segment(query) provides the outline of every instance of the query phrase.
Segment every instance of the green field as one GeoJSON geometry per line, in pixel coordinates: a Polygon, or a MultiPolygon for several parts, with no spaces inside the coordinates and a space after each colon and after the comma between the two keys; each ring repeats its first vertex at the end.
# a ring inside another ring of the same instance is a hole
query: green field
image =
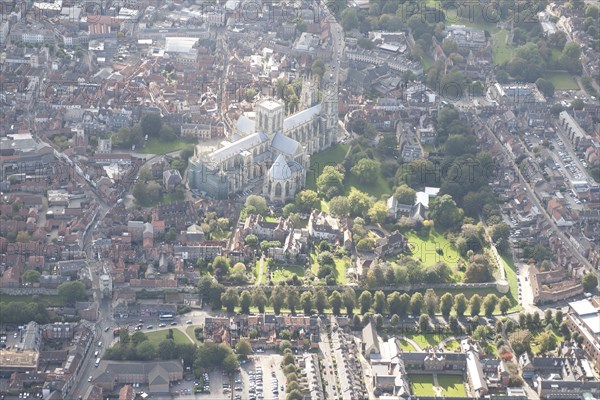
{"type": "Polygon", "coordinates": [[[341,259],[335,259],[335,263],[336,279],[338,283],[342,285],[346,284],[347,280],[346,274],[347,268],[347,262],[341,259]]]}
{"type": "Polygon", "coordinates": [[[502,260],[506,276],[510,286],[510,290],[507,296],[511,302],[511,307],[508,312],[510,313],[513,312],[520,311],[522,308],[518,301],[518,279],[515,266],[513,261],[511,257],[503,255],[500,256],[502,260]]]}
{"type": "Polygon", "coordinates": [[[459,259],[461,258],[456,248],[448,240],[448,239],[434,229],[430,229],[427,237],[422,236],[413,231],[405,233],[406,236],[409,242],[413,247],[411,250],[414,258],[420,260],[424,266],[430,266],[438,262],[443,261],[451,267],[456,267],[459,259]],[[439,255],[436,251],[437,249],[441,249],[443,253],[439,255]]]}
{"type": "Polygon", "coordinates": [[[433,375],[409,375],[409,381],[410,381],[413,393],[415,396],[434,397],[436,393],[433,388],[433,375]]]}
{"type": "Polygon", "coordinates": [[[273,283],[278,283],[276,282],[284,281],[292,277],[293,274],[295,274],[300,278],[304,277],[305,269],[303,266],[295,265],[286,265],[284,266],[278,266],[276,267],[272,266],[271,269],[272,275],[272,279],[273,283]]]}
{"type": "Polygon", "coordinates": [[[403,339],[400,339],[399,342],[402,351],[409,352],[415,352],[416,350],[412,344],[403,339]]]}
{"type": "Polygon", "coordinates": [[[445,397],[466,397],[466,392],[463,380],[461,376],[447,375],[439,375],[439,373],[437,378],[439,386],[443,389],[443,393],[445,397]]]}
{"type": "MultiPolygon", "coordinates": [[[[145,334],[150,342],[151,342],[157,346],[161,341],[165,340],[167,335],[168,329],[163,329],[156,331],[150,332],[146,332],[145,334]]],[[[177,329],[172,329],[173,333],[173,338],[176,344],[184,344],[191,343],[190,339],[182,332],[177,329]]],[[[193,329],[192,332],[192,337],[194,337],[193,334],[193,329]]]]}
{"type": "Polygon", "coordinates": [[[392,191],[387,181],[383,177],[382,175],[378,175],[375,180],[372,184],[368,184],[360,183],[356,177],[350,173],[346,173],[344,183],[346,188],[348,189],[346,194],[348,195],[354,190],[359,190],[368,194],[378,199],[384,194],[390,195],[392,191]]]}
{"type": "Polygon", "coordinates": [[[506,43],[506,39],[508,35],[508,31],[504,30],[501,30],[492,35],[492,49],[493,61],[495,65],[500,65],[510,60],[512,56],[512,46],[506,43]]]}
{"type": "Polygon", "coordinates": [[[556,90],[579,90],[579,87],[576,81],[571,75],[566,72],[546,73],[543,78],[553,83],[556,90]]]}
{"type": "Polygon", "coordinates": [[[150,138],[143,147],[136,151],[145,154],[164,154],[184,149],[188,143],[180,139],[165,141],[155,138],[150,138]]]}
{"type": "Polygon", "coordinates": [[[460,342],[457,340],[451,340],[447,342],[446,341],[445,347],[448,351],[455,352],[460,352],[461,346],[460,347],[460,342]]]}
{"type": "Polygon", "coordinates": [[[439,342],[448,337],[448,335],[440,334],[409,334],[404,336],[408,337],[407,338],[412,340],[423,349],[429,346],[438,346],[439,342]]]}
{"type": "Polygon", "coordinates": [[[342,162],[348,150],[348,144],[338,144],[327,150],[319,153],[311,157],[311,162],[310,169],[307,173],[306,184],[307,189],[316,190],[316,179],[322,172],[325,166],[331,165],[333,166],[342,162]]]}
{"type": "Polygon", "coordinates": [[[194,331],[195,328],[200,327],[199,325],[191,325],[186,328],[186,334],[195,341],[193,342],[197,344],[203,343],[196,339],[194,331]]]}

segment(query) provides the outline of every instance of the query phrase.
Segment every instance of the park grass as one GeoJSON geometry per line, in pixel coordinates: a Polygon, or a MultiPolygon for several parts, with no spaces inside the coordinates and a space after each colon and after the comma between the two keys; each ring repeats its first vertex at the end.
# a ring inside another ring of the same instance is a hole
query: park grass
{"type": "Polygon", "coordinates": [[[65,305],[65,303],[62,297],[57,295],[12,295],[0,294],[0,304],[6,304],[12,302],[23,302],[27,303],[34,302],[43,304],[46,307],[61,307],[65,305]]]}
{"type": "Polygon", "coordinates": [[[495,65],[500,65],[508,61],[512,58],[512,46],[506,43],[506,39],[508,35],[508,31],[504,30],[500,30],[492,35],[492,51],[493,61],[495,65]]]}
{"type": "Polygon", "coordinates": [[[444,375],[438,374],[437,378],[439,386],[443,389],[443,393],[445,397],[457,397],[457,398],[466,396],[466,392],[465,388],[464,383],[461,376],[448,375],[444,375]]]}
{"type": "Polygon", "coordinates": [[[409,375],[409,380],[411,384],[412,388],[413,394],[418,397],[420,396],[425,397],[434,397],[436,394],[433,388],[433,375],[409,375]]]}
{"type": "Polygon", "coordinates": [[[342,162],[348,150],[348,145],[339,143],[332,147],[311,157],[310,169],[307,174],[306,183],[306,188],[312,190],[316,191],[316,179],[322,172],[325,167],[329,165],[333,166],[342,162]]]}
{"type": "MultiPolygon", "coordinates": [[[[272,279],[273,283],[278,283],[276,282],[284,281],[292,277],[293,274],[295,274],[300,278],[304,277],[305,270],[303,266],[297,265],[286,265],[284,266],[280,266],[273,270],[272,268],[272,279]]],[[[264,272],[264,265],[263,270],[264,272]]]]}
{"type": "Polygon", "coordinates": [[[199,325],[191,325],[187,327],[186,328],[186,334],[193,340],[195,344],[200,344],[203,343],[196,339],[194,331],[195,328],[202,327],[199,325]]]}
{"type": "MultiPolygon", "coordinates": [[[[149,341],[157,347],[161,341],[165,340],[169,329],[162,329],[157,331],[149,332],[144,332],[149,341]]],[[[173,339],[176,344],[187,344],[192,343],[191,341],[184,333],[177,329],[172,329],[173,333],[173,339]]]]}
{"type": "Polygon", "coordinates": [[[391,188],[389,184],[381,174],[378,174],[375,180],[371,183],[361,183],[355,175],[351,173],[346,173],[344,181],[344,186],[348,189],[346,194],[349,195],[354,190],[359,190],[368,194],[376,198],[376,199],[380,199],[383,194],[390,195],[392,192],[391,188]]]}
{"type": "Polygon", "coordinates": [[[543,78],[551,82],[554,86],[556,90],[579,90],[579,86],[576,81],[569,73],[565,72],[553,72],[544,74],[543,78]]]}
{"type": "Polygon", "coordinates": [[[278,219],[280,218],[273,216],[268,216],[264,217],[264,219],[266,222],[278,222],[278,219]]]}
{"type": "Polygon", "coordinates": [[[342,259],[337,259],[336,257],[335,261],[335,265],[336,277],[337,283],[341,285],[345,285],[347,281],[346,274],[347,267],[348,263],[342,259]]]}
{"type": "Polygon", "coordinates": [[[400,339],[399,341],[400,349],[401,347],[402,351],[409,352],[416,352],[416,350],[414,346],[405,340],[404,339],[400,339]]]}
{"type": "Polygon", "coordinates": [[[440,334],[436,333],[434,334],[411,334],[405,335],[407,338],[412,340],[423,349],[429,346],[436,346],[444,339],[449,335],[440,334]]]}
{"type": "Polygon", "coordinates": [[[445,343],[445,347],[448,351],[455,352],[460,352],[461,348],[460,343],[458,340],[451,340],[445,343]]]}
{"type": "MultiPolygon", "coordinates": [[[[539,337],[544,330],[542,330],[536,335],[531,340],[531,349],[532,353],[536,356],[540,356],[542,352],[541,351],[539,340],[539,337]]],[[[553,329],[551,332],[554,337],[555,337],[557,345],[557,348],[560,344],[560,343],[564,342],[564,337],[558,334],[557,335],[557,331],[553,329]]]]}
{"type": "Polygon", "coordinates": [[[410,243],[413,247],[412,252],[414,259],[419,259],[424,266],[431,266],[438,262],[443,261],[451,267],[456,267],[461,258],[457,250],[446,237],[433,228],[428,231],[427,238],[412,231],[404,233],[410,243]],[[443,254],[439,254],[435,251],[440,248],[443,252],[443,254]]]}
{"type": "Polygon", "coordinates": [[[164,154],[176,151],[179,151],[184,149],[188,143],[180,139],[172,140],[165,141],[160,139],[154,138],[149,138],[145,145],[137,151],[140,153],[147,154],[164,154]]]}

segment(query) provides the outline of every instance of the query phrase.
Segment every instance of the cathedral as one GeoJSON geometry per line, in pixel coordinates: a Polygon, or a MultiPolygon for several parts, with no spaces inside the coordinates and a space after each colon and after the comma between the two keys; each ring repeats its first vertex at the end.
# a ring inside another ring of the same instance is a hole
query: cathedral
{"type": "Polygon", "coordinates": [[[238,120],[232,137],[236,140],[222,142],[221,147],[211,152],[202,153],[197,145],[194,155],[190,158],[187,177],[189,188],[206,192],[209,196],[219,199],[225,199],[236,193],[247,189],[251,184],[262,183],[262,195],[270,202],[284,202],[292,199],[305,185],[311,155],[328,148],[336,142],[338,122],[337,86],[333,85],[327,89],[319,100],[319,86],[314,80],[304,80],[302,88],[298,113],[285,117],[285,105],[282,101],[269,98],[259,101],[256,106],[254,120],[242,115],[238,120]]]}

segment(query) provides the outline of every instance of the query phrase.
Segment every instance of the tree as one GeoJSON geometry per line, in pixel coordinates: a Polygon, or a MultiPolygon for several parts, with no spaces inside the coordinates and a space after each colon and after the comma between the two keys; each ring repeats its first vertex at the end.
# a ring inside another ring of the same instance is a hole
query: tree
{"type": "Polygon", "coordinates": [[[555,314],[554,319],[557,325],[559,326],[563,321],[563,312],[561,309],[557,309],[555,314]]]}
{"type": "Polygon", "coordinates": [[[314,295],[315,309],[316,307],[318,314],[323,314],[325,309],[328,307],[327,293],[326,292],[323,288],[319,288],[315,290],[314,295]]]}
{"type": "Polygon", "coordinates": [[[292,287],[287,287],[286,294],[286,303],[292,314],[295,314],[297,307],[298,309],[299,301],[300,301],[298,292],[296,288],[292,287]]]}
{"type": "Polygon", "coordinates": [[[236,345],[236,353],[241,357],[245,359],[246,358],[251,354],[252,354],[252,348],[250,342],[246,339],[241,339],[236,345]]]}
{"type": "Polygon", "coordinates": [[[499,300],[499,309],[502,314],[502,315],[506,315],[511,306],[510,300],[505,296],[501,296],[503,297],[499,300]]]}
{"type": "Polygon", "coordinates": [[[411,312],[413,316],[417,316],[420,315],[423,305],[423,296],[421,293],[417,292],[412,295],[410,303],[411,312]]]}
{"type": "Polygon", "coordinates": [[[165,339],[159,343],[158,348],[158,357],[162,360],[171,360],[177,358],[176,347],[174,340],[170,339],[165,339]]]}
{"type": "Polygon", "coordinates": [[[135,348],[135,353],[138,360],[144,361],[148,361],[156,359],[158,355],[157,349],[155,345],[150,341],[146,340],[138,344],[135,348]]]}
{"type": "Polygon", "coordinates": [[[317,179],[317,187],[319,192],[323,194],[328,198],[332,198],[342,193],[344,188],[343,182],[344,176],[339,170],[332,166],[328,166],[330,165],[324,167],[323,171],[317,179]]]}
{"type": "Polygon", "coordinates": [[[284,287],[280,286],[275,286],[272,291],[271,294],[271,303],[274,309],[275,314],[279,314],[281,309],[285,303],[286,299],[286,295],[284,287]]]}
{"type": "Polygon", "coordinates": [[[320,200],[317,193],[312,190],[303,190],[296,195],[296,199],[295,201],[297,210],[301,212],[308,213],[314,209],[318,209],[320,205],[320,200]]]}
{"type": "Polygon", "coordinates": [[[230,353],[223,359],[221,367],[222,367],[223,371],[228,372],[226,373],[232,374],[236,372],[239,368],[240,364],[237,358],[234,354],[230,353]]]}
{"type": "Polygon", "coordinates": [[[387,215],[387,207],[385,202],[381,201],[377,202],[369,209],[367,214],[371,222],[375,224],[381,224],[385,222],[387,215]]]}
{"type": "Polygon", "coordinates": [[[523,330],[519,330],[510,334],[509,337],[509,343],[513,350],[518,356],[526,352],[530,352],[530,344],[532,336],[529,330],[525,329],[523,330]]]}
{"type": "Polygon", "coordinates": [[[227,276],[229,273],[230,264],[229,259],[223,256],[219,256],[215,257],[211,265],[215,276],[222,277],[227,276]]]}
{"type": "Polygon", "coordinates": [[[63,283],[58,286],[58,294],[63,300],[66,304],[73,305],[77,302],[86,300],[88,298],[87,293],[85,287],[83,283],[79,281],[68,281],[63,283]]]}
{"type": "Polygon", "coordinates": [[[396,314],[391,315],[390,324],[392,327],[396,327],[398,325],[399,321],[399,316],[396,314]]]}
{"type": "Polygon", "coordinates": [[[147,135],[150,137],[159,137],[159,134],[162,128],[162,120],[160,114],[154,113],[150,113],[143,116],[140,124],[142,135],[147,135]]]}
{"type": "Polygon", "coordinates": [[[380,314],[384,314],[387,305],[386,298],[385,294],[381,291],[376,291],[373,299],[375,312],[380,314]]]}
{"type": "Polygon", "coordinates": [[[409,313],[408,312],[410,306],[411,300],[410,296],[406,293],[403,293],[400,297],[400,304],[399,315],[401,316],[405,316],[409,313]]]}
{"type": "Polygon", "coordinates": [[[380,171],[380,163],[376,161],[367,158],[363,158],[356,163],[350,170],[353,175],[355,175],[359,182],[365,184],[373,184],[374,178],[378,176],[380,171]]]}
{"type": "Polygon", "coordinates": [[[429,315],[425,314],[422,314],[419,319],[419,327],[422,334],[428,333],[429,332],[430,324],[430,319],[429,315]]]}
{"type": "Polygon", "coordinates": [[[551,351],[555,349],[557,344],[557,340],[555,335],[551,332],[545,331],[538,336],[538,342],[540,346],[540,350],[544,353],[551,351]]]}
{"type": "Polygon", "coordinates": [[[464,276],[463,281],[467,283],[475,283],[488,282],[492,280],[493,276],[491,270],[491,266],[488,257],[485,255],[473,255],[469,260],[468,266],[464,276]]]}
{"type": "Polygon", "coordinates": [[[535,83],[540,92],[546,97],[553,97],[554,95],[555,88],[552,82],[547,80],[543,78],[538,78],[535,83]]]}
{"type": "Polygon", "coordinates": [[[436,225],[443,229],[448,229],[455,228],[462,220],[464,214],[462,209],[458,208],[455,202],[450,195],[445,194],[439,197],[434,197],[430,203],[430,218],[434,221],[436,225]]]}
{"type": "Polygon", "coordinates": [[[490,293],[484,298],[483,305],[485,314],[488,318],[492,316],[496,306],[498,302],[498,297],[494,294],[490,293]]]}
{"type": "Polygon", "coordinates": [[[233,312],[235,308],[238,304],[239,297],[238,292],[236,288],[228,288],[221,296],[221,302],[228,312],[233,312]]]}
{"type": "Polygon", "coordinates": [[[497,247],[501,251],[508,249],[508,241],[510,237],[510,227],[505,223],[501,222],[490,227],[490,236],[492,240],[497,247]]]}
{"type": "Polygon", "coordinates": [[[251,195],[246,198],[245,205],[247,207],[251,206],[255,209],[258,214],[262,215],[266,215],[268,211],[268,207],[265,198],[257,195],[251,195]]]}
{"type": "Polygon", "coordinates": [[[597,287],[598,285],[598,278],[592,273],[586,273],[582,278],[582,284],[585,291],[590,292],[594,291],[597,287]]]}
{"type": "Polygon", "coordinates": [[[347,315],[353,315],[353,311],[355,306],[356,299],[356,295],[354,289],[350,287],[349,287],[344,290],[344,291],[342,296],[345,308],[346,308],[347,315]]]}
{"type": "Polygon", "coordinates": [[[343,303],[342,296],[337,290],[334,290],[330,296],[329,298],[329,302],[332,308],[332,311],[334,315],[339,315],[343,303]]]}
{"type": "Polygon", "coordinates": [[[454,306],[456,313],[458,317],[462,317],[467,308],[467,300],[464,294],[462,293],[458,293],[454,298],[454,306]]]}
{"type": "Polygon", "coordinates": [[[357,14],[355,10],[351,8],[347,8],[341,12],[342,19],[341,20],[341,24],[345,32],[350,31],[359,27],[359,20],[357,14]]]}
{"type": "Polygon", "coordinates": [[[564,68],[572,74],[580,75],[582,72],[582,65],[580,60],[581,54],[581,48],[579,44],[575,42],[567,42],[563,50],[560,58],[560,62],[564,68]]]}
{"type": "Polygon", "coordinates": [[[358,299],[358,301],[360,305],[361,314],[366,314],[369,310],[372,304],[373,300],[372,296],[370,292],[366,290],[364,290],[361,294],[358,299]]]}
{"type": "Polygon", "coordinates": [[[546,326],[551,324],[553,319],[552,309],[546,309],[544,313],[544,323],[546,326]]]}
{"type": "Polygon", "coordinates": [[[41,274],[36,270],[28,270],[23,273],[22,278],[23,282],[28,283],[36,283],[40,281],[40,278],[41,274]]]}
{"type": "Polygon", "coordinates": [[[433,317],[435,314],[438,304],[438,298],[434,290],[432,289],[427,289],[425,293],[424,300],[425,307],[428,314],[429,315],[433,317]]]}
{"type": "Polygon", "coordinates": [[[440,308],[441,312],[445,319],[447,319],[450,315],[453,306],[454,300],[452,294],[448,293],[446,293],[440,297],[440,308]]]}
{"type": "Polygon", "coordinates": [[[395,191],[394,195],[396,199],[399,204],[411,205],[411,206],[415,203],[416,197],[416,191],[405,184],[401,184],[395,191]]]}
{"type": "Polygon", "coordinates": [[[325,72],[325,65],[323,61],[321,60],[315,60],[312,65],[311,67],[311,71],[313,75],[318,76],[322,78],[325,72]]]}
{"type": "Polygon", "coordinates": [[[314,301],[312,293],[309,291],[305,291],[301,294],[300,299],[300,303],[302,308],[305,315],[310,315],[312,312],[314,301]]]}
{"type": "Polygon", "coordinates": [[[477,294],[473,294],[475,295],[472,295],[469,302],[470,308],[470,314],[471,316],[475,316],[479,315],[481,308],[481,297],[477,294]]]}
{"type": "Polygon", "coordinates": [[[400,294],[396,291],[394,291],[387,296],[387,300],[389,311],[392,314],[401,314],[401,307],[402,307],[400,294]]]}
{"type": "Polygon", "coordinates": [[[252,297],[251,293],[247,290],[245,290],[241,293],[239,301],[242,313],[247,314],[250,312],[250,306],[252,302],[252,297]]]}
{"type": "Polygon", "coordinates": [[[374,251],[375,249],[375,240],[369,237],[359,240],[356,245],[356,249],[360,252],[362,252],[369,253],[374,251]]]}
{"type": "Polygon", "coordinates": [[[350,209],[348,198],[344,196],[336,196],[331,199],[329,203],[329,211],[332,216],[339,217],[345,217],[349,215],[350,209]]]}
{"type": "Polygon", "coordinates": [[[353,190],[348,197],[349,204],[350,210],[350,215],[355,217],[360,216],[366,216],[367,212],[372,205],[373,204],[371,198],[365,193],[358,190],[353,190]]]}

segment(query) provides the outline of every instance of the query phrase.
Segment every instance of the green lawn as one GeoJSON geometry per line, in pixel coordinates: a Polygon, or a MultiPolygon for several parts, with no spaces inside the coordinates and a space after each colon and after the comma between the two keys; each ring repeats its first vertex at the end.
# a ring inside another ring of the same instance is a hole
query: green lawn
{"type": "MultiPolygon", "coordinates": [[[[541,355],[541,351],[539,341],[539,335],[544,331],[540,331],[531,341],[531,349],[533,354],[537,356],[541,355]]],[[[553,330],[552,334],[553,334],[556,339],[557,346],[557,348],[560,343],[564,341],[564,338],[556,333],[557,332],[553,330]]]]}
{"type": "Polygon", "coordinates": [[[378,199],[384,194],[390,195],[392,192],[391,188],[388,183],[381,174],[377,175],[376,179],[374,182],[367,184],[361,183],[354,174],[347,172],[345,178],[344,183],[347,190],[347,196],[354,190],[359,190],[368,194],[378,199]]]}
{"type": "Polygon", "coordinates": [[[193,339],[195,344],[200,344],[201,342],[196,339],[194,331],[195,328],[200,327],[199,325],[191,325],[186,328],[186,333],[189,337],[193,339]]]}
{"type": "Polygon", "coordinates": [[[519,304],[518,297],[518,279],[515,266],[511,256],[500,255],[501,257],[506,276],[510,286],[510,291],[506,295],[511,302],[511,307],[508,312],[511,313],[511,312],[520,311],[523,307],[519,304]]]}
{"type": "Polygon", "coordinates": [[[412,344],[403,339],[400,339],[399,342],[401,349],[406,352],[415,352],[416,350],[412,344]]]}
{"type": "Polygon", "coordinates": [[[161,203],[165,204],[181,202],[185,200],[185,196],[183,192],[170,192],[164,194],[161,203]]]}
{"type": "Polygon", "coordinates": [[[164,154],[184,149],[188,143],[180,139],[168,141],[164,141],[159,139],[154,138],[150,138],[146,143],[146,145],[138,150],[136,150],[140,153],[149,154],[164,154]]]}
{"type": "Polygon", "coordinates": [[[492,50],[493,60],[494,64],[499,65],[510,60],[512,56],[512,46],[506,43],[506,39],[509,32],[505,30],[501,30],[492,35],[492,50]]]}
{"type": "Polygon", "coordinates": [[[260,259],[256,261],[256,262],[253,269],[253,272],[256,279],[256,285],[261,285],[266,283],[266,271],[268,267],[268,262],[265,260],[263,263],[263,273],[260,277],[258,276],[260,269],[260,259]]]}
{"type": "Polygon", "coordinates": [[[295,265],[287,265],[283,266],[279,266],[274,269],[271,269],[272,273],[272,279],[273,283],[278,283],[276,282],[284,281],[292,277],[293,274],[295,274],[300,278],[304,277],[305,270],[303,266],[295,265]]]}
{"type": "Polygon", "coordinates": [[[405,336],[410,339],[417,343],[422,350],[429,346],[438,346],[439,342],[448,337],[448,335],[440,334],[410,334],[405,336]]]}
{"type": "MultiPolygon", "coordinates": [[[[148,340],[157,346],[161,341],[165,340],[169,329],[163,329],[157,331],[149,332],[145,332],[146,336],[147,336],[148,340]]],[[[190,339],[182,332],[177,329],[172,329],[173,333],[173,338],[176,344],[184,344],[191,343],[190,339]]],[[[192,338],[193,336],[193,332],[192,330],[192,338]]]]}
{"type": "Polygon", "coordinates": [[[455,352],[460,352],[461,348],[460,343],[458,340],[451,340],[447,342],[446,342],[445,346],[448,351],[455,352]]]}
{"type": "Polygon", "coordinates": [[[347,281],[346,275],[347,265],[348,265],[346,261],[342,259],[337,259],[336,257],[335,261],[336,279],[338,283],[338,284],[345,285],[347,281]]]}
{"type": "Polygon", "coordinates": [[[463,380],[461,376],[447,375],[441,375],[439,373],[437,377],[439,386],[443,389],[443,393],[445,397],[466,397],[466,392],[463,380]]]}
{"type": "Polygon", "coordinates": [[[263,219],[267,222],[278,222],[278,219],[280,218],[273,216],[268,216],[263,219]]]}
{"type": "Polygon", "coordinates": [[[316,179],[322,172],[325,166],[330,165],[336,165],[342,162],[348,150],[348,144],[336,144],[335,146],[325,151],[316,154],[311,157],[311,162],[310,169],[307,173],[306,184],[307,189],[316,190],[316,179]]]}
{"type": "Polygon", "coordinates": [[[433,389],[433,375],[409,375],[409,380],[411,384],[413,393],[417,397],[421,396],[426,397],[434,397],[436,393],[433,389]]]}
{"type": "Polygon", "coordinates": [[[431,229],[429,232],[427,237],[419,236],[416,232],[412,231],[405,233],[405,235],[412,246],[412,254],[414,258],[420,260],[424,266],[430,266],[438,262],[443,261],[451,267],[456,267],[458,262],[461,258],[457,250],[442,234],[438,233],[436,229],[431,229]],[[440,249],[442,250],[442,254],[438,254],[435,250],[440,249]]]}
{"type": "Polygon", "coordinates": [[[579,87],[576,81],[570,74],[564,72],[562,73],[547,73],[542,77],[553,83],[556,90],[579,90],[579,87]]]}

